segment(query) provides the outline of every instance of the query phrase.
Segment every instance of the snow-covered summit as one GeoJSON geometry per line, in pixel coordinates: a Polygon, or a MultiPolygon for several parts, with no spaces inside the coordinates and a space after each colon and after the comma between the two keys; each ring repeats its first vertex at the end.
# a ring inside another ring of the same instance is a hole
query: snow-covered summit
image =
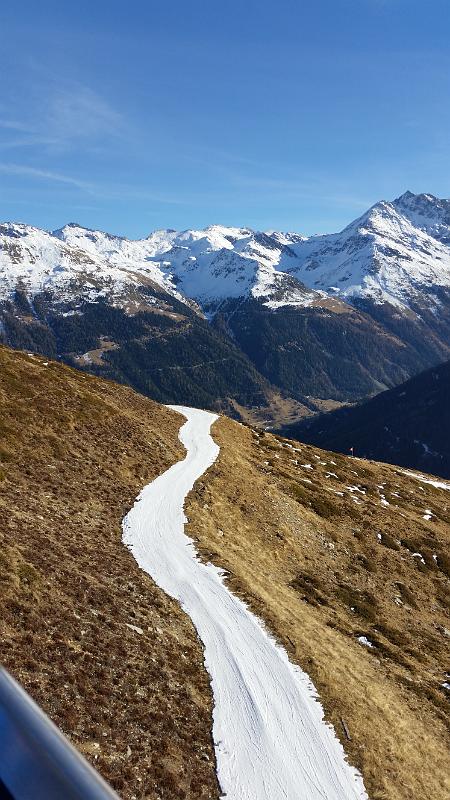
{"type": "Polygon", "coordinates": [[[209,308],[214,308],[225,299],[247,296],[259,298],[271,307],[283,305],[306,305],[318,296],[304,287],[281,266],[290,263],[296,258],[289,245],[304,240],[300,235],[256,232],[250,229],[212,225],[202,230],[157,230],[144,239],[133,241],[70,224],[55,232],[56,236],[66,243],[107,260],[109,264],[151,275],[153,280],[161,284],[177,287],[178,291],[209,308]]]}
{"type": "Polygon", "coordinates": [[[291,271],[310,288],[320,289],[348,301],[356,297],[366,297],[377,303],[389,302],[398,306],[406,306],[419,295],[436,287],[450,287],[450,248],[433,234],[432,224],[417,224],[423,220],[415,218],[416,225],[412,220],[411,203],[407,199],[409,214],[402,214],[400,200],[392,202],[381,201],[339,233],[312,237],[295,247],[297,262],[291,271]]]}
{"type": "Polygon", "coordinates": [[[151,236],[147,239],[155,248],[153,259],[159,261],[161,269],[175,281],[177,286],[183,293],[208,307],[215,307],[225,299],[249,296],[261,299],[272,308],[282,305],[304,305],[313,301],[317,295],[304,287],[294,276],[290,276],[282,265],[292,262],[295,256],[286,243],[277,236],[253,231],[247,228],[234,228],[214,225],[202,230],[189,230],[178,233],[172,232],[165,240],[159,231],[157,237],[151,236]]]}
{"type": "Polygon", "coordinates": [[[430,235],[447,245],[450,245],[450,200],[446,199],[440,199],[430,194],[414,194],[408,191],[392,202],[399,213],[408,218],[413,225],[425,231],[430,235]]]}
{"type": "Polygon", "coordinates": [[[268,307],[303,306],[318,302],[326,295],[352,303],[358,298],[366,298],[377,304],[387,302],[407,309],[419,298],[436,305],[436,293],[442,288],[450,289],[450,202],[425,194],[415,195],[408,191],[391,202],[381,201],[339,233],[308,237],[293,232],[255,231],[247,227],[210,226],[204,229],[177,231],[170,229],[158,230],[139,240],[131,240],[71,223],[51,233],[22,224],[6,223],[0,227],[0,299],[8,297],[18,285],[33,295],[45,289],[69,295],[75,284],[88,297],[126,297],[128,287],[151,285],[188,303],[195,301],[212,313],[228,298],[255,297],[268,307]]]}
{"type": "Polygon", "coordinates": [[[111,302],[123,305],[141,287],[151,285],[181,299],[172,282],[165,276],[154,262],[150,261],[142,267],[141,247],[135,257],[132,251],[133,242],[98,231],[92,231],[73,224],[52,233],[24,224],[6,223],[0,226],[0,301],[12,297],[17,289],[23,290],[30,299],[43,292],[50,292],[57,302],[68,302],[75,300],[95,301],[104,298],[111,302]]]}

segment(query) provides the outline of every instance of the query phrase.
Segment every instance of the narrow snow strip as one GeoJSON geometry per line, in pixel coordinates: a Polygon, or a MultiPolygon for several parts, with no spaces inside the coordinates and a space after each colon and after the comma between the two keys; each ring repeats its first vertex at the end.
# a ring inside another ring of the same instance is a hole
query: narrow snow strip
{"type": "Polygon", "coordinates": [[[448,490],[450,491],[450,484],[442,481],[436,481],[419,474],[409,471],[401,470],[402,473],[410,477],[412,477],[422,482],[422,483],[429,484],[437,488],[448,490]]]}
{"type": "Polygon", "coordinates": [[[219,782],[227,800],[360,800],[367,797],[361,775],[346,762],[344,751],[333,730],[324,720],[322,707],[307,675],[289,662],[286,652],[267,634],[263,625],[224,584],[222,570],[199,561],[192,541],[184,533],[184,501],[195,482],[216,460],[220,450],[210,435],[210,427],[218,416],[201,410],[172,406],[188,419],[180,431],[180,440],[187,450],[186,457],[144,488],[123,523],[123,541],[130,549],[139,564],[165,592],[177,600],[192,619],[204,647],[206,669],[210,675],[214,699],[213,728],[219,782]]]}

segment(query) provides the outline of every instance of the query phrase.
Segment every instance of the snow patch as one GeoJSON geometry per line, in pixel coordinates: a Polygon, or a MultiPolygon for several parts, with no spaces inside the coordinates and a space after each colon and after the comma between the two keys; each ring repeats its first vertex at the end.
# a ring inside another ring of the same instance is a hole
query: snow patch
{"type": "Polygon", "coordinates": [[[374,648],[375,646],[366,636],[362,635],[357,637],[358,642],[363,645],[369,648],[374,648]]]}
{"type": "Polygon", "coordinates": [[[450,491],[450,484],[442,481],[437,481],[429,478],[420,474],[415,473],[407,470],[401,470],[402,473],[406,475],[422,482],[423,483],[431,485],[438,488],[450,491]]]}

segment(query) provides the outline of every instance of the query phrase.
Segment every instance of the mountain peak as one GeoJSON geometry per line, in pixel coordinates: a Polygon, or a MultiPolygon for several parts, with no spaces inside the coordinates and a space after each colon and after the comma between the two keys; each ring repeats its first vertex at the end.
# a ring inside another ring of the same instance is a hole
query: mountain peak
{"type": "Polygon", "coordinates": [[[125,240],[125,236],[115,235],[99,230],[87,227],[75,222],[71,222],[58,229],[52,231],[51,235],[66,242],[67,243],[74,246],[85,247],[87,242],[99,240],[118,241],[125,240]]]}
{"type": "Polygon", "coordinates": [[[429,202],[434,202],[438,204],[445,201],[441,200],[435,196],[429,193],[414,193],[407,189],[405,192],[393,201],[393,204],[415,203],[424,201],[429,202]]]}
{"type": "Polygon", "coordinates": [[[407,189],[404,193],[394,200],[394,203],[401,202],[406,202],[418,196],[414,193],[407,189]]]}
{"type": "Polygon", "coordinates": [[[437,198],[433,195],[428,193],[414,194],[408,191],[392,202],[393,206],[416,227],[424,231],[429,235],[446,245],[450,244],[450,200],[437,198]]]}
{"type": "Polygon", "coordinates": [[[51,235],[52,235],[58,238],[64,238],[64,235],[69,232],[72,231],[72,232],[79,231],[83,233],[95,233],[94,229],[84,226],[76,222],[72,221],[55,230],[51,231],[51,235]]]}

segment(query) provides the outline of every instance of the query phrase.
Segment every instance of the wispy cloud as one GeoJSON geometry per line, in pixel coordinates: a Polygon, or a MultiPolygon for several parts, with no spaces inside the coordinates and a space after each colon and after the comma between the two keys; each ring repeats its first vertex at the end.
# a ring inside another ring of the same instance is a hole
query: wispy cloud
{"type": "Polygon", "coordinates": [[[93,193],[94,189],[93,185],[89,183],[67,175],[49,170],[37,168],[31,166],[7,163],[0,163],[0,173],[6,174],[40,179],[70,185],[82,190],[93,193]]]}
{"type": "Polygon", "coordinates": [[[192,205],[192,196],[181,197],[178,193],[173,195],[165,193],[155,192],[150,189],[142,189],[120,183],[97,183],[85,181],[66,174],[46,169],[21,164],[0,162],[0,174],[29,178],[33,180],[58,183],[74,187],[96,197],[101,200],[122,200],[126,198],[154,202],[161,204],[187,206],[192,205]]]}
{"type": "Polygon", "coordinates": [[[191,160],[208,169],[215,171],[229,191],[240,191],[250,196],[254,192],[256,199],[263,199],[266,203],[268,194],[272,203],[276,198],[293,201],[302,201],[311,200],[323,202],[335,207],[350,207],[356,209],[366,209],[374,202],[366,197],[356,195],[348,191],[348,187],[336,185],[335,181],[330,181],[330,176],[318,173],[312,174],[307,173],[301,178],[295,175],[285,176],[286,167],[284,163],[273,160],[258,160],[223,150],[209,147],[192,154],[191,160]]]}
{"type": "Polygon", "coordinates": [[[330,181],[325,181],[321,178],[309,177],[303,181],[295,178],[273,177],[265,175],[263,169],[260,175],[245,175],[241,173],[233,172],[229,177],[232,184],[236,187],[248,192],[255,191],[260,195],[265,192],[273,202],[275,196],[294,201],[314,200],[326,203],[336,207],[342,206],[365,209],[372,204],[368,198],[348,193],[348,188],[336,186],[330,181]]]}
{"type": "Polygon", "coordinates": [[[53,146],[58,147],[59,143],[58,139],[32,134],[20,136],[12,138],[0,140],[0,150],[4,151],[25,148],[29,149],[35,147],[44,147],[48,148],[53,146]]]}
{"type": "Polygon", "coordinates": [[[45,146],[47,150],[62,151],[101,144],[104,147],[114,139],[130,138],[132,134],[129,124],[117,110],[105,99],[88,87],[73,83],[48,87],[38,86],[16,112],[8,113],[9,109],[0,106],[0,148],[5,149],[36,146],[45,146]]]}
{"type": "Polygon", "coordinates": [[[43,121],[47,133],[63,140],[71,140],[79,138],[97,138],[101,136],[123,136],[127,130],[127,125],[119,112],[114,109],[107,101],[89,88],[82,86],[73,86],[68,88],[59,89],[49,98],[46,117],[43,121]]]}
{"type": "Polygon", "coordinates": [[[0,117],[0,128],[10,131],[26,133],[30,132],[29,131],[29,126],[25,123],[17,120],[5,118],[0,117]]]}

